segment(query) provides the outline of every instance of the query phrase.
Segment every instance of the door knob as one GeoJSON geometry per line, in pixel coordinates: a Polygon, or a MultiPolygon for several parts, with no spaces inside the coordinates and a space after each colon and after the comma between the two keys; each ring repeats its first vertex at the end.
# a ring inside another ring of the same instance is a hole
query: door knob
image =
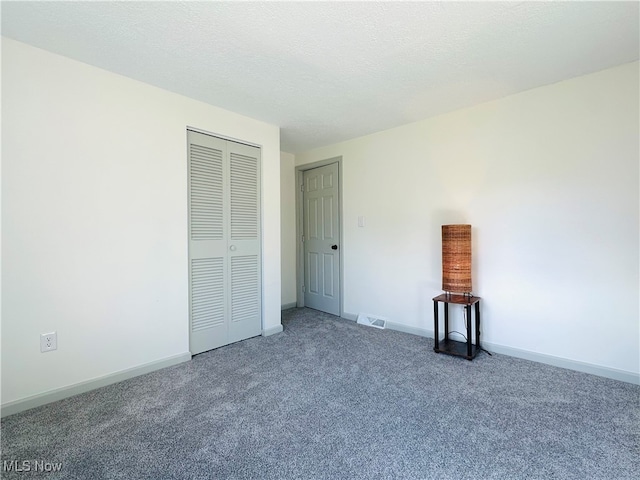
{"type": "Polygon", "coordinates": [[[236,251],[236,246],[234,245],[232,245],[228,248],[232,251],[236,251]]]}
{"type": "Polygon", "coordinates": [[[337,250],[338,248],[338,246],[336,245],[332,245],[331,248],[333,250],[337,250]]]}

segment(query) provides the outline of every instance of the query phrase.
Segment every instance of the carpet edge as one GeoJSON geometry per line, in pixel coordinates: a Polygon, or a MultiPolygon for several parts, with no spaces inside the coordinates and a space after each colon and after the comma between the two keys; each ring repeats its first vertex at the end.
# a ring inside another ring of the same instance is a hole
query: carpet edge
{"type": "Polygon", "coordinates": [[[43,393],[4,403],[0,407],[0,415],[2,418],[50,403],[83,393],[115,383],[191,360],[191,354],[189,351],[179,354],[155,361],[109,374],[89,380],[51,390],[43,393]]]}
{"type": "MultiPolygon", "coordinates": [[[[640,385],[640,374],[633,372],[613,368],[579,361],[536,352],[530,351],[493,343],[481,341],[482,347],[494,353],[502,354],[523,359],[589,374],[633,384],[640,385]]],[[[387,328],[389,329],[433,339],[434,335],[433,330],[410,326],[398,323],[387,321],[387,328]]],[[[351,316],[351,314],[345,314],[351,316]]]]}

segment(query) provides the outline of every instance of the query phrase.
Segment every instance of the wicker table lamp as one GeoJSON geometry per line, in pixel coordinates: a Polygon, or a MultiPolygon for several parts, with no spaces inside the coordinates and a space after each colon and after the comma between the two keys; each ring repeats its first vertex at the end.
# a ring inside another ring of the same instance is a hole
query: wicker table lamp
{"type": "Polygon", "coordinates": [[[461,224],[453,225],[442,225],[442,289],[448,294],[457,293],[471,296],[472,288],[471,265],[472,258],[471,249],[471,225],[461,224]]]}

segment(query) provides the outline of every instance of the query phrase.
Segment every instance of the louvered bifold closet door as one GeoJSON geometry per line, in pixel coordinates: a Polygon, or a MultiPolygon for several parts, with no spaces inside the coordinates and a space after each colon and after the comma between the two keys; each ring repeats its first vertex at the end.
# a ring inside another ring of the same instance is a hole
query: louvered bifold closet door
{"type": "Polygon", "coordinates": [[[221,139],[189,131],[188,136],[189,216],[189,283],[190,305],[190,352],[196,354],[228,343],[228,267],[227,241],[228,233],[228,212],[225,216],[225,199],[228,195],[228,163],[227,142],[221,139]]]}
{"type": "Polygon", "coordinates": [[[230,315],[229,334],[231,342],[261,334],[261,310],[260,211],[260,151],[257,147],[228,142],[229,162],[230,219],[229,226],[230,236],[229,240],[230,268],[230,294],[229,303],[230,315]]]}

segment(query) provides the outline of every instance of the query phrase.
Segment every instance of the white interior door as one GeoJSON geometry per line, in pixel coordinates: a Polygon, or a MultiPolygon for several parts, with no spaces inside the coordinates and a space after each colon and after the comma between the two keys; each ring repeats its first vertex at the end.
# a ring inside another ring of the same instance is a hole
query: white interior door
{"type": "Polygon", "coordinates": [[[227,241],[227,231],[224,210],[226,191],[225,180],[228,176],[226,141],[218,138],[189,131],[188,137],[189,141],[188,159],[189,170],[189,258],[190,300],[190,352],[195,354],[227,344],[228,290],[225,273],[228,268],[227,241]]]}
{"type": "Polygon", "coordinates": [[[304,300],[305,306],[336,315],[340,315],[340,278],[339,274],[340,256],[338,169],[338,163],[332,164],[308,170],[303,173],[303,231],[304,253],[304,300]]]}
{"type": "Polygon", "coordinates": [[[260,240],[260,152],[258,148],[232,142],[228,142],[229,156],[230,184],[229,240],[228,244],[230,289],[229,306],[230,315],[229,332],[229,343],[259,335],[261,331],[261,283],[260,240]]]}
{"type": "Polygon", "coordinates": [[[190,352],[195,354],[261,334],[260,189],[260,152],[258,148],[240,144],[200,133],[188,131],[189,216],[189,283],[190,305],[190,352]]]}

